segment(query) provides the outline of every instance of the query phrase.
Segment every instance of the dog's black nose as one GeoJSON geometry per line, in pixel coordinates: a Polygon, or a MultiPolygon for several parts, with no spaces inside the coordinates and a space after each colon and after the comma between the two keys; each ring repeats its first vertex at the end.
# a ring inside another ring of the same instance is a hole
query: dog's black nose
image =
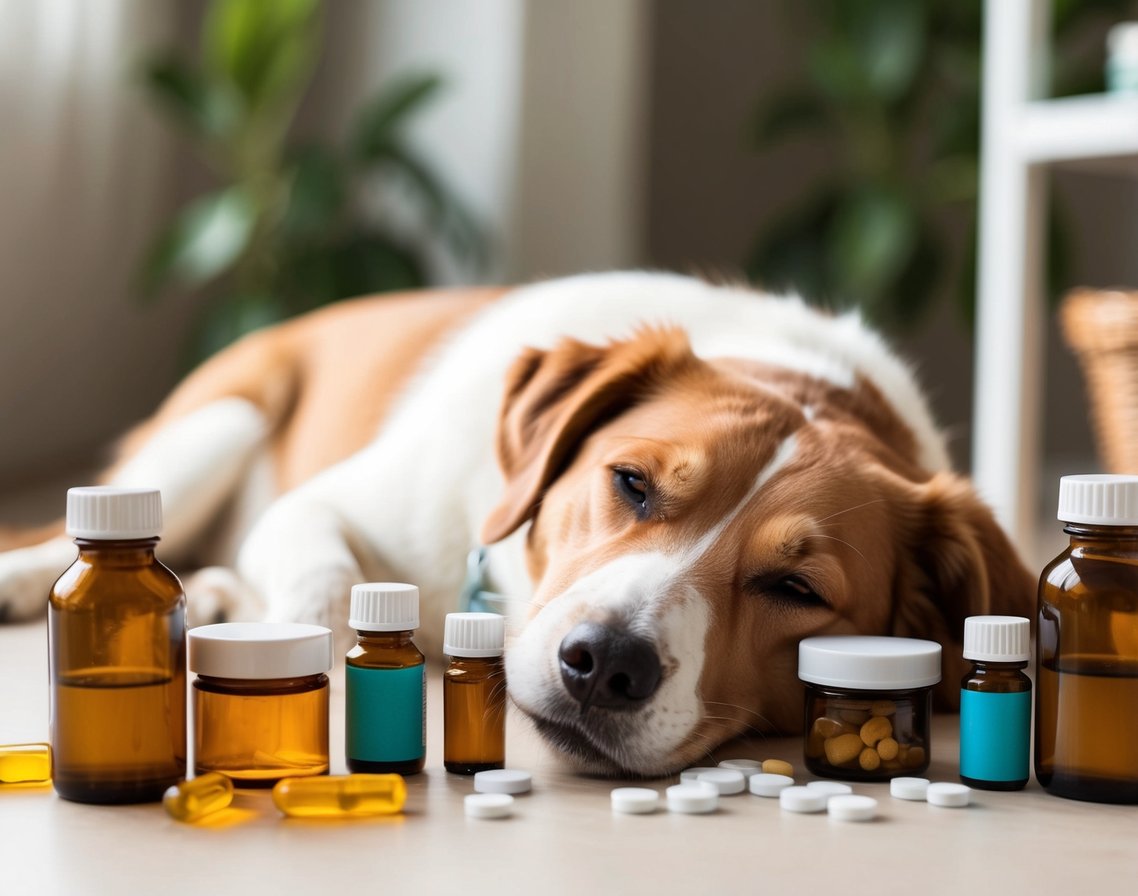
{"type": "Polygon", "coordinates": [[[593,706],[615,709],[632,709],[652,695],[659,685],[662,670],[656,651],[650,642],[617,629],[596,623],[586,622],[575,626],[562,641],[559,650],[560,672],[568,692],[585,708],[593,706]]]}

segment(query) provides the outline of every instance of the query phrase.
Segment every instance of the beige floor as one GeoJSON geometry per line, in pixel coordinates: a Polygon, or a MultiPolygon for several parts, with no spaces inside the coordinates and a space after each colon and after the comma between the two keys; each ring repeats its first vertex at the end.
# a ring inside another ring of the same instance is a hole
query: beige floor
{"type": "MultiPolygon", "coordinates": [[[[610,811],[608,794],[615,782],[578,777],[561,768],[515,717],[509,727],[508,763],[534,774],[535,792],[518,799],[515,817],[494,822],[465,819],[461,805],[471,783],[441,769],[438,675],[430,692],[428,771],[408,781],[410,794],[405,813],[395,818],[357,822],[301,822],[279,818],[265,793],[240,793],[232,810],[210,825],[188,826],[171,821],[159,806],[97,807],[64,802],[48,788],[0,789],[0,894],[81,894],[292,893],[456,894],[729,893],[749,892],[857,894],[1124,892],[1138,870],[1138,808],[1070,802],[1045,795],[1033,781],[1023,793],[977,793],[974,806],[960,811],[892,800],[885,785],[859,785],[855,789],[880,799],[881,816],[867,825],[782,813],[775,802],[748,795],[726,798],[712,816],[617,816],[610,811]]],[[[0,744],[45,739],[47,721],[44,623],[0,627],[0,744]]],[[[948,716],[936,720],[931,778],[956,779],[956,719],[948,716]]],[[[801,767],[800,741],[783,739],[729,745],[719,756],[782,757],[801,767]]],[[[341,669],[334,676],[332,755],[343,751],[341,669]]]]}

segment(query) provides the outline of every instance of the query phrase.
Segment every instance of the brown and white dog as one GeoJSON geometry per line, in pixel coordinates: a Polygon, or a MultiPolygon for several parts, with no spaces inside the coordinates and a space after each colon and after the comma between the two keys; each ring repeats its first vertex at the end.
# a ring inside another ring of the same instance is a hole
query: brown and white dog
{"type": "MultiPolygon", "coordinates": [[[[349,301],[251,336],[201,366],[128,441],[108,482],[161,487],[167,521],[162,557],[180,569],[205,567],[186,581],[191,616],[319,621],[342,629],[352,583],[404,579],[422,588],[422,646],[439,651],[443,615],[455,607],[469,549],[485,542],[491,580],[519,601],[506,665],[512,699],[550,740],[589,771],[657,774],[684,767],[741,732],[795,730],[802,718],[795,649],[802,637],[827,633],[895,634],[935,639],[945,646],[944,694],[955,696],[962,619],[972,613],[1029,613],[1034,583],[991,516],[966,483],[949,472],[945,447],[910,372],[857,318],[819,315],[801,303],[671,275],[630,273],[578,277],[512,290],[472,290],[349,301]]],[[[74,547],[59,535],[0,555],[0,605],[11,618],[39,613],[53,577],[72,560],[74,547]]]]}

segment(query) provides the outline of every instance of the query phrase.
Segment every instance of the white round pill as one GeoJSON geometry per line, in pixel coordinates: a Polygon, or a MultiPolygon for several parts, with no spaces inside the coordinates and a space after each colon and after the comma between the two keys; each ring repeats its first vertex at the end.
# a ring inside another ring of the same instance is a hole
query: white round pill
{"type": "Polygon", "coordinates": [[[827,803],[827,811],[829,816],[839,821],[868,821],[875,817],[878,804],[877,800],[868,796],[852,794],[840,794],[830,796],[827,803]]]}
{"type": "Polygon", "coordinates": [[[718,805],[718,792],[712,785],[704,783],[692,783],[669,786],[665,792],[668,811],[687,814],[701,814],[715,811],[718,805]]]}
{"type": "Polygon", "coordinates": [[[784,810],[799,813],[813,813],[825,810],[829,795],[824,792],[802,786],[792,786],[782,790],[779,795],[780,807],[784,810]]]}
{"type": "Polygon", "coordinates": [[[498,793],[476,793],[465,796],[464,801],[465,814],[469,817],[490,819],[507,817],[511,814],[514,801],[514,797],[508,794],[498,793]]]}
{"type": "Polygon", "coordinates": [[[731,769],[741,772],[744,776],[749,777],[762,772],[762,762],[758,760],[746,759],[728,759],[719,763],[719,767],[725,769],[731,769]]]}
{"type": "Polygon", "coordinates": [[[731,769],[716,769],[699,774],[697,782],[713,785],[720,795],[732,795],[744,792],[747,786],[746,779],[742,772],[731,769]]]}
{"type": "Polygon", "coordinates": [[[693,767],[682,771],[680,775],[680,783],[696,783],[702,773],[717,770],[717,767],[693,767]]]}
{"type": "Polygon", "coordinates": [[[749,782],[750,793],[764,797],[778,797],[782,790],[794,785],[794,779],[788,776],[769,773],[759,773],[750,777],[749,782]]]}
{"type": "Polygon", "coordinates": [[[474,776],[473,784],[475,792],[486,793],[518,794],[530,791],[532,787],[532,776],[527,772],[514,769],[494,769],[477,772],[474,776]]]}
{"type": "Polygon", "coordinates": [[[928,779],[917,777],[897,777],[890,780],[890,793],[892,797],[905,800],[916,801],[925,801],[926,793],[930,783],[928,779]]]}
{"type": "Polygon", "coordinates": [[[626,814],[648,814],[653,812],[657,809],[659,802],[659,795],[657,791],[649,788],[630,787],[614,788],[611,792],[612,808],[614,812],[626,814]]]}
{"type": "Polygon", "coordinates": [[[971,798],[971,789],[967,785],[948,782],[937,782],[928,785],[926,799],[930,804],[945,807],[964,807],[969,805],[971,798]]]}
{"type": "Polygon", "coordinates": [[[852,787],[848,784],[832,781],[815,780],[807,783],[805,786],[809,789],[831,796],[852,794],[852,787]]]}

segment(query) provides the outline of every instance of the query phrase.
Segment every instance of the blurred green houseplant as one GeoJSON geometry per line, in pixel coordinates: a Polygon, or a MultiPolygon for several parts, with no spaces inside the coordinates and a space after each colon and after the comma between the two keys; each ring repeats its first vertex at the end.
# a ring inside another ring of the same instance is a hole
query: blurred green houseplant
{"type": "Polygon", "coordinates": [[[431,74],[399,78],[362,107],[342,146],[288,144],[289,128],[314,72],[321,45],[319,0],[213,0],[207,11],[195,64],[169,54],[151,60],[144,68],[144,82],[153,98],[180,124],[218,181],[217,188],[187,204],[154,243],[140,271],[143,296],[153,298],[174,285],[201,291],[203,303],[188,349],[189,361],[198,361],[248,331],[343,297],[423,286],[427,279],[423,232],[411,240],[389,225],[363,200],[376,177],[399,186],[420,211],[421,227],[438,232],[458,258],[477,266],[485,252],[479,229],[451,191],[403,139],[404,125],[439,91],[441,79],[431,74]]]}
{"type": "MultiPolygon", "coordinates": [[[[833,153],[833,169],[760,234],[747,264],[748,274],[770,289],[796,289],[814,302],[857,306],[877,324],[898,329],[916,321],[946,286],[958,294],[970,319],[973,305],[980,128],[982,3],[978,0],[816,0],[807,4],[787,2],[787,13],[796,28],[810,35],[804,71],[795,84],[761,103],[753,135],[758,148],[766,148],[803,133],[825,140],[833,153]],[[952,259],[952,228],[965,226],[965,257],[952,259]]],[[[1053,95],[1066,95],[1102,89],[1102,43],[1085,41],[1087,29],[1124,16],[1133,5],[1127,0],[1053,0],[1052,15],[1056,44],[1053,95]]],[[[1050,278],[1054,290],[1062,286],[1065,249],[1054,215],[1051,222],[1050,278]]]]}

